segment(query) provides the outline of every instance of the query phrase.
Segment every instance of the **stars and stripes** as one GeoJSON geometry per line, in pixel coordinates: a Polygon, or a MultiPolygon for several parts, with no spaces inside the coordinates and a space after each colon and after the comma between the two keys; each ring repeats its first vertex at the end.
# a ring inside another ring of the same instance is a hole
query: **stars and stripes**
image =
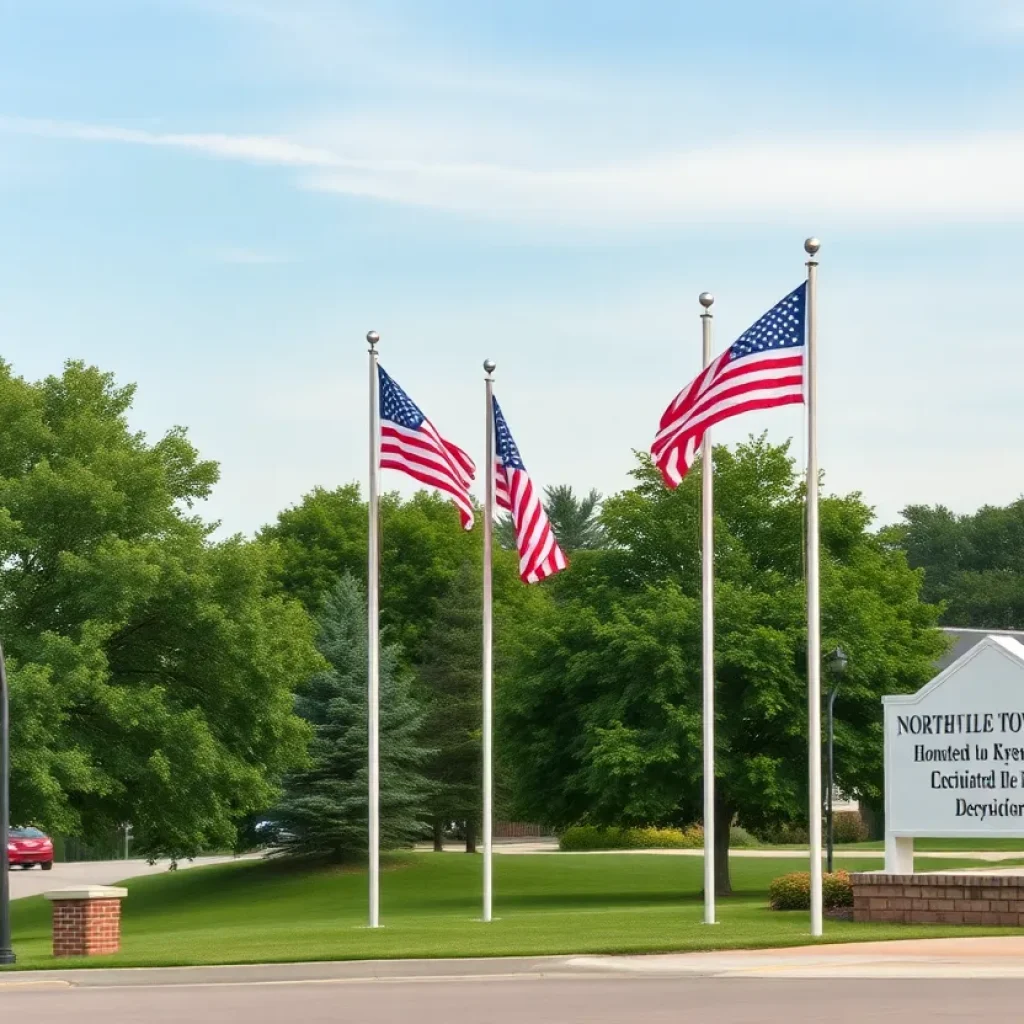
{"type": "Polygon", "coordinates": [[[380,465],[382,469],[395,469],[405,473],[422,483],[450,494],[458,509],[463,528],[469,530],[474,524],[474,510],[468,489],[475,475],[475,464],[464,451],[442,437],[418,407],[378,364],[380,429],[381,437],[380,465]]]}
{"type": "Polygon", "coordinates": [[[706,430],[716,423],[748,411],[803,402],[803,355],[805,340],[806,283],[802,283],[753,325],[728,349],[715,359],[676,397],[662,416],[659,431],[650,451],[669,488],[678,486],[692,465],[706,430]]]}
{"type": "Polygon", "coordinates": [[[546,513],[534,487],[497,401],[493,399],[493,408],[495,436],[495,499],[498,506],[510,512],[514,528],[521,580],[528,583],[537,582],[566,568],[567,561],[556,540],[546,513]]]}

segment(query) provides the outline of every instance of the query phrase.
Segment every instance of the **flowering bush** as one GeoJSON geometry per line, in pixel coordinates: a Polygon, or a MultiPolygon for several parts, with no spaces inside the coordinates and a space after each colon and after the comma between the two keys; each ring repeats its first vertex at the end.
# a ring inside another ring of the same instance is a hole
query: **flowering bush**
{"type": "MultiPolygon", "coordinates": [[[[782,876],[773,880],[769,887],[770,908],[774,910],[810,910],[810,876],[806,871],[782,876]]],[[[828,910],[853,906],[853,891],[847,871],[837,871],[823,876],[823,908],[828,910]]]]}

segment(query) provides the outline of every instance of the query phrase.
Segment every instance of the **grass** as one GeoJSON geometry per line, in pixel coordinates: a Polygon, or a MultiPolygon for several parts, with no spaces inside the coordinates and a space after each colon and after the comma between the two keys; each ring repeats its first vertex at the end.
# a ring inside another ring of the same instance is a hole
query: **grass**
{"type": "MultiPolygon", "coordinates": [[[[915,851],[920,853],[951,852],[971,853],[984,852],[995,852],[1018,853],[1024,858],[1024,839],[991,837],[986,839],[978,838],[916,838],[914,844],[915,851]]],[[[852,843],[836,843],[835,849],[839,851],[883,851],[885,843],[881,840],[852,843]]],[[[801,844],[762,844],[759,849],[794,850],[807,850],[807,843],[801,844]]]]}
{"type": "MultiPolygon", "coordinates": [[[[361,871],[335,869],[301,870],[282,864],[251,861],[132,879],[124,909],[122,952],[115,957],[54,961],[50,955],[49,905],[41,898],[18,900],[12,905],[15,946],[21,968],[189,965],[283,961],[598,953],[630,953],[795,945],[809,942],[807,913],[780,913],[767,910],[767,886],[774,876],[806,868],[805,859],[732,860],[733,897],[719,900],[720,925],[702,926],[702,859],[642,855],[572,856],[519,855],[495,858],[497,920],[488,926],[478,922],[481,859],[464,855],[422,853],[387,859],[382,877],[382,930],[365,929],[366,877],[361,871]]],[[[824,942],[993,933],[984,929],[857,924],[828,920],[824,942]]],[[[921,859],[918,870],[941,870],[975,863],[921,859]]],[[[878,869],[876,859],[843,863],[848,869],[878,869]]]]}
{"type": "MultiPolygon", "coordinates": [[[[1019,853],[1024,857],[1024,840],[1017,838],[1003,838],[994,837],[986,839],[952,838],[919,838],[914,841],[915,851],[922,852],[1006,852],[1019,853]]],[[[838,848],[846,850],[884,850],[884,841],[870,841],[859,843],[845,844],[838,848]]]]}

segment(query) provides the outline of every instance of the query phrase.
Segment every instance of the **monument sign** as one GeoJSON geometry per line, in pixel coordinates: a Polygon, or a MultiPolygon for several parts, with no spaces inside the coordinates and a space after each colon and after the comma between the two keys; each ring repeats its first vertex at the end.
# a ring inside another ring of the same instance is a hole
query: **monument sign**
{"type": "Polygon", "coordinates": [[[885,872],[902,875],[913,874],[913,837],[1024,837],[1024,645],[1009,637],[988,636],[915,694],[884,696],[885,760],[885,872]]]}

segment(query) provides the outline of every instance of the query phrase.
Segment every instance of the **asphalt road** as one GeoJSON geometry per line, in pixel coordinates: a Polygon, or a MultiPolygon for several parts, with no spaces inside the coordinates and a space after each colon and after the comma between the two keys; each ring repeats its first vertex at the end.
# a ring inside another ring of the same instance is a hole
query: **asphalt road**
{"type": "MultiPolygon", "coordinates": [[[[12,899],[41,894],[49,890],[86,885],[108,885],[137,876],[161,873],[169,870],[169,862],[165,861],[152,865],[143,860],[117,860],[99,862],[57,863],[49,873],[35,867],[29,870],[15,869],[10,872],[11,890],[12,899]]],[[[232,857],[203,857],[191,862],[184,861],[179,864],[179,870],[232,860],[232,857]]]]}
{"type": "Polygon", "coordinates": [[[712,1021],[716,1024],[791,1024],[795,1021],[865,1022],[869,1021],[1020,1022],[1024,1003],[1024,981],[1002,980],[919,981],[687,978],[522,976],[513,978],[482,975],[478,977],[322,981],[279,984],[136,986],[116,988],[46,988],[46,979],[37,979],[35,988],[0,988],[0,1020],[52,1024],[180,1024],[244,1020],[248,1024],[280,1024],[282,1020],[362,1024],[452,1024],[453,1020],[470,1024],[621,1024],[712,1021]]]}

